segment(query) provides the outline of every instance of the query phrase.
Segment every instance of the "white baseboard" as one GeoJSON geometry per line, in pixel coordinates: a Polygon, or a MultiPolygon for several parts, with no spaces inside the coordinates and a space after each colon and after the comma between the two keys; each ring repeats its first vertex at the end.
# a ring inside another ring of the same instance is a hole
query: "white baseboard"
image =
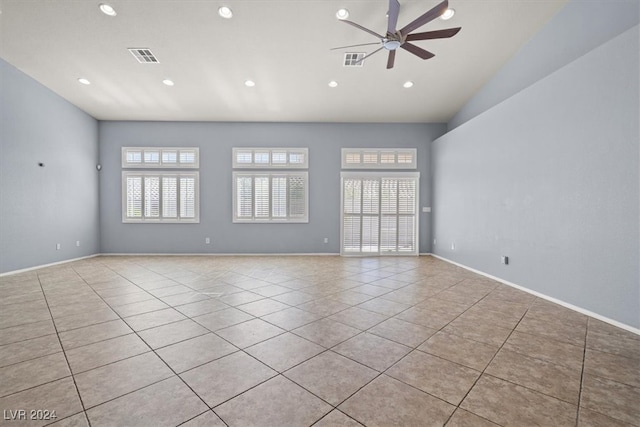
{"type": "Polygon", "coordinates": [[[266,257],[289,256],[339,256],[339,253],[102,253],[97,256],[166,256],[170,257],[189,256],[209,256],[216,257],[214,256],[226,257],[235,256],[240,257],[244,256],[249,257],[266,257]]]}
{"type": "Polygon", "coordinates": [[[87,256],[60,261],[52,263],[41,265],[26,268],[7,272],[0,273],[0,277],[18,274],[38,269],[59,265],[81,260],[96,257],[102,254],[93,254],[87,256]]]}
{"type": "Polygon", "coordinates": [[[538,292],[481,271],[456,262],[435,254],[430,255],[441,260],[465,269],[517,289],[528,293],[549,301],[560,305],[564,307],[604,322],[628,331],[638,335],[640,335],[640,329],[609,318],[588,310],[538,292]]]}

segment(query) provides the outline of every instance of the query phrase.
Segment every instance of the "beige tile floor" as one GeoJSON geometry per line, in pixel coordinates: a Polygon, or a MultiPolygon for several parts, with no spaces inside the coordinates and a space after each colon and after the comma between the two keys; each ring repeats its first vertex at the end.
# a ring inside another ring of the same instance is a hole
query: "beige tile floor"
{"type": "Polygon", "coordinates": [[[640,337],[430,257],[406,258],[273,257],[130,257],[99,257],[0,278],[0,424],[10,426],[46,425],[54,421],[56,426],[394,426],[640,426],[640,337]],[[56,420],[7,421],[21,410],[40,418],[55,410],[56,420]]]}

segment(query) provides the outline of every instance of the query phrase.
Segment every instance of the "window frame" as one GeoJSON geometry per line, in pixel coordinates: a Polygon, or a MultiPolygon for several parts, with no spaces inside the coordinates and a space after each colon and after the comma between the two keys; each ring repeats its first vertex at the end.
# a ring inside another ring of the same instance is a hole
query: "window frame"
{"type": "Polygon", "coordinates": [[[138,169],[147,169],[151,168],[156,169],[199,169],[199,147],[122,147],[121,152],[121,164],[123,169],[135,168],[138,169]],[[194,163],[184,163],[180,162],[181,153],[192,153],[194,156],[194,163]],[[141,162],[131,162],[127,160],[127,153],[141,152],[141,162]],[[145,162],[145,153],[154,153],[158,153],[158,162],[145,162]],[[164,154],[172,153],[176,152],[176,162],[163,163],[164,154]]]}
{"type": "Polygon", "coordinates": [[[248,147],[232,147],[232,169],[308,169],[309,159],[309,149],[305,147],[303,148],[298,147],[280,148],[248,147]],[[286,153],[286,162],[274,163],[273,158],[274,153],[282,153],[286,153]],[[264,163],[255,161],[255,157],[256,153],[268,154],[269,161],[264,163]],[[243,153],[250,154],[251,158],[250,162],[238,162],[238,153],[243,153]],[[291,162],[291,155],[300,155],[301,153],[304,157],[304,161],[300,163],[291,162]]]}
{"type": "Polygon", "coordinates": [[[199,171],[190,171],[186,172],[180,171],[122,171],[122,223],[200,223],[200,218],[199,214],[200,202],[199,175],[199,171]],[[127,181],[129,177],[142,177],[142,215],[140,218],[127,216],[127,181]],[[157,177],[160,179],[159,200],[159,217],[145,217],[144,212],[145,208],[144,189],[144,181],[146,177],[157,177]],[[184,218],[180,217],[180,179],[185,177],[194,178],[194,218],[184,218]],[[174,177],[177,179],[176,186],[176,217],[162,217],[162,209],[163,203],[162,196],[162,179],[165,177],[174,177]]]}
{"type": "Polygon", "coordinates": [[[417,169],[417,148],[342,148],[341,153],[341,169],[402,169],[413,170],[417,169]],[[411,162],[406,162],[398,163],[398,155],[411,155],[411,162]],[[359,156],[359,163],[348,162],[348,156],[359,156]],[[393,155],[394,162],[383,161],[383,155],[389,155],[393,155]],[[375,161],[364,162],[365,157],[373,158],[375,155],[375,161]]]}
{"type": "Polygon", "coordinates": [[[283,171],[279,172],[267,170],[261,171],[234,171],[232,174],[232,201],[233,199],[232,208],[233,210],[232,217],[232,223],[267,223],[272,224],[309,223],[309,192],[308,171],[283,171]],[[289,188],[289,177],[304,177],[304,216],[300,217],[291,217],[289,209],[290,205],[289,188]],[[287,177],[287,205],[287,217],[273,217],[273,202],[272,181],[274,177],[287,177]],[[255,212],[255,178],[269,177],[269,185],[268,189],[269,195],[269,218],[264,218],[256,217],[255,212]],[[252,179],[251,192],[251,210],[252,214],[251,218],[238,216],[238,206],[239,200],[237,196],[237,183],[239,177],[249,177],[252,179]]]}

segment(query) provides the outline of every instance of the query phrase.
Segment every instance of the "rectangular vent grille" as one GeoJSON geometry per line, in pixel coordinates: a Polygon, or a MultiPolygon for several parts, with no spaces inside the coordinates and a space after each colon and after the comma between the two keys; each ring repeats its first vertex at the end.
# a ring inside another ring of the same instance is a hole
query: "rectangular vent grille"
{"type": "Polygon", "coordinates": [[[344,64],[343,62],[344,67],[363,67],[364,61],[360,61],[365,55],[365,53],[345,53],[344,60],[344,64]]]}
{"type": "Polygon", "coordinates": [[[149,49],[145,48],[130,48],[128,49],[137,60],[141,63],[159,63],[158,59],[154,55],[149,49]]]}

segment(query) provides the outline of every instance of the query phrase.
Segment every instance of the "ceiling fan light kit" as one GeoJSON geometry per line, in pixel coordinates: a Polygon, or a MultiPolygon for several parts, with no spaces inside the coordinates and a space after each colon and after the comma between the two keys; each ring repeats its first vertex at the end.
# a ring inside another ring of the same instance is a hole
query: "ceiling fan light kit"
{"type": "Polygon", "coordinates": [[[443,1],[433,8],[417,18],[401,29],[396,29],[400,8],[400,4],[398,0],[389,0],[388,17],[388,24],[386,34],[384,36],[347,19],[339,19],[344,22],[378,38],[380,43],[369,43],[339,47],[331,50],[370,45],[377,45],[382,44],[382,46],[360,59],[362,61],[385,48],[389,53],[387,63],[387,69],[393,68],[395,63],[395,54],[397,49],[401,48],[419,57],[424,60],[429,59],[436,55],[410,42],[415,41],[448,38],[453,37],[460,31],[461,27],[417,33],[411,33],[431,21],[439,17],[443,17],[447,13],[451,14],[447,19],[453,16],[453,9],[449,9],[448,4],[448,0],[443,1]]]}

